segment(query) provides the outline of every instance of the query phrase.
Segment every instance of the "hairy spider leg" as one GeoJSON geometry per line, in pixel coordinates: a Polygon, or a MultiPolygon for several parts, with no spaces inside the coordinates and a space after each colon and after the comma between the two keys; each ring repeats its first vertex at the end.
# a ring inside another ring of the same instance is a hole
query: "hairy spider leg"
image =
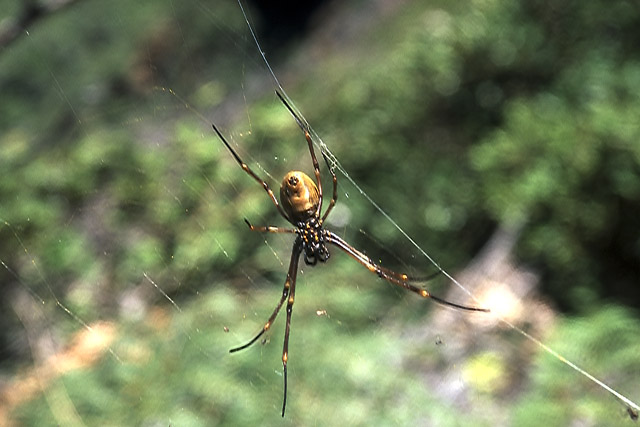
{"type": "Polygon", "coordinates": [[[270,328],[287,298],[287,317],[285,329],[285,335],[282,358],[284,378],[284,389],[282,413],[282,417],[284,417],[286,405],[287,389],[287,373],[288,347],[292,309],[294,301],[295,286],[297,275],[299,259],[302,249],[302,239],[298,236],[294,242],[289,268],[282,292],[282,296],[271,315],[259,333],[247,343],[238,347],[233,348],[228,352],[233,353],[245,349],[257,341],[270,328]]]}
{"type": "Polygon", "coordinates": [[[261,185],[265,190],[281,215],[290,223],[291,221],[283,209],[280,205],[272,190],[269,186],[267,182],[262,179],[252,170],[249,167],[240,157],[227,141],[222,134],[214,124],[212,124],[213,129],[224,144],[231,153],[235,159],[242,169],[261,185]]]}
{"type": "Polygon", "coordinates": [[[451,302],[433,295],[426,290],[407,282],[409,278],[407,275],[394,272],[386,268],[379,266],[363,253],[350,245],[340,237],[326,230],[326,240],[341,249],[365,267],[370,271],[377,274],[380,277],[394,284],[402,287],[415,293],[424,298],[430,298],[441,304],[459,309],[470,311],[489,312],[489,309],[476,307],[466,306],[451,302]]]}

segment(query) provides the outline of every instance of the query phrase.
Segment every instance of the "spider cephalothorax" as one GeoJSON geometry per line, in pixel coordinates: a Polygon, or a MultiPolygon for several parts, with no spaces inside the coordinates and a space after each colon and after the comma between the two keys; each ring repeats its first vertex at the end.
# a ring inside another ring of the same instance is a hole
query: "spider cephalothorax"
{"type": "Polygon", "coordinates": [[[318,261],[325,262],[329,259],[330,253],[326,245],[325,238],[325,231],[323,230],[321,220],[320,220],[313,217],[306,221],[298,223],[299,236],[302,238],[304,260],[307,265],[315,265],[318,261]]]}
{"type": "Polygon", "coordinates": [[[430,298],[442,304],[459,309],[488,312],[488,309],[459,305],[431,295],[428,291],[411,283],[419,281],[404,274],[393,271],[376,263],[365,254],[352,246],[340,237],[323,228],[323,224],[337,201],[337,179],[323,151],[323,156],[333,180],[333,194],[325,213],[321,216],[323,196],[319,166],[314,150],[309,128],[293,110],[280,93],[275,92],[282,102],[292,115],[305,136],[313,165],[315,181],[303,172],[291,171],[284,176],[280,189],[280,204],[267,183],[256,175],[242,160],[214,124],[213,129],[244,171],[262,186],[279,212],[294,228],[285,228],[273,226],[254,226],[244,219],[252,231],[296,234],[292,250],[291,258],[281,298],[271,315],[258,334],[246,344],[229,350],[234,352],[247,348],[256,341],[270,328],[283,305],[287,301],[285,333],[282,358],[284,379],[284,396],[282,410],[283,417],[286,409],[288,347],[292,309],[294,303],[295,289],[299,258],[303,254],[306,265],[315,265],[319,261],[325,263],[330,255],[326,244],[331,244],[339,248],[373,273],[393,284],[397,285],[413,292],[424,298],[430,298]]]}

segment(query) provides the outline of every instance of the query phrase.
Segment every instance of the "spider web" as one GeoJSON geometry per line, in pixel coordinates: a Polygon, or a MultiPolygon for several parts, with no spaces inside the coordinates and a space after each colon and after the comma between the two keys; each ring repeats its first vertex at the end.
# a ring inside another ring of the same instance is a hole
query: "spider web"
{"type": "MultiPolygon", "coordinates": [[[[440,266],[436,260],[431,256],[410,236],[405,232],[399,224],[372,199],[351,177],[321,138],[299,112],[306,125],[310,128],[320,150],[328,155],[331,160],[331,166],[338,170],[376,210],[425,258],[441,273],[476,302],[486,307],[492,307],[496,318],[503,323],[529,340],[560,361],[587,378],[612,395],[627,407],[631,418],[637,419],[637,412],[640,408],[637,404],[626,397],[557,352],[509,320],[509,314],[505,312],[504,301],[500,301],[501,297],[492,295],[484,301],[479,300],[469,289],[440,266]]],[[[265,53],[262,49],[246,13],[239,0],[239,4],[243,11],[243,15],[258,49],[278,89],[283,92],[291,104],[295,105],[288,97],[277,77],[267,60],[265,53]]],[[[490,257],[498,258],[506,255],[498,248],[503,236],[497,236],[495,244],[497,253],[491,253],[490,257]]],[[[504,234],[517,235],[517,231],[512,230],[504,234]]],[[[507,249],[511,247],[509,243],[505,243],[507,249]]],[[[494,260],[497,264],[499,261],[494,260]]]]}
{"type": "MultiPolygon", "coordinates": [[[[36,402],[21,411],[19,401],[11,408],[25,424],[92,425],[90,395],[101,403],[122,392],[139,403],[139,421],[180,424],[229,418],[237,424],[278,416],[282,392],[280,355],[284,312],[264,342],[231,357],[227,349],[245,342],[261,327],[276,303],[289,260],[290,235],[250,235],[242,220],[245,216],[257,225],[279,220],[261,188],[241,172],[209,128],[214,120],[246,161],[276,189],[283,173],[292,169],[310,170],[308,155],[298,128],[272,93],[278,88],[296,109],[286,92],[308,71],[299,61],[312,61],[315,51],[307,47],[288,72],[274,72],[257,40],[251,20],[242,5],[190,3],[238,60],[216,65],[230,82],[211,81],[195,88],[182,84],[179,74],[152,81],[151,103],[127,100],[123,105],[96,110],[74,98],[75,87],[45,52],[48,46],[41,40],[25,42],[42,55],[39,65],[48,71],[49,95],[59,96],[61,107],[71,118],[74,137],[94,138],[94,125],[124,109],[126,119],[117,118],[121,129],[132,129],[146,149],[146,159],[169,158],[156,172],[152,163],[122,163],[120,171],[132,181],[109,191],[133,191],[123,196],[124,206],[101,194],[104,188],[95,183],[63,195],[66,200],[91,195],[91,201],[64,213],[61,227],[56,218],[2,217],[2,239],[13,243],[15,257],[1,259],[6,282],[18,289],[11,298],[13,311],[25,330],[14,346],[28,349],[32,369],[12,380],[5,393],[21,394],[36,402]],[[67,260],[74,257],[79,265],[86,247],[73,240],[79,224],[104,246],[90,272],[76,273],[67,260]],[[148,229],[174,223],[189,231],[171,252],[148,229]],[[43,243],[30,234],[29,222],[59,225],[44,230],[50,241],[43,243]],[[156,200],[133,193],[136,175],[145,189],[159,192],[156,200]],[[101,276],[109,263],[128,269],[111,278],[101,276]],[[104,235],[110,228],[95,225],[112,221],[121,232],[111,238],[104,235]],[[166,222],[148,223],[146,210],[167,218],[166,222]],[[123,253],[136,255],[129,264],[119,259],[123,253]],[[136,249],[129,252],[118,251],[120,245],[136,249]],[[260,246],[252,256],[246,247],[260,246]]],[[[492,315],[469,314],[440,308],[386,285],[334,249],[328,265],[301,269],[293,321],[287,422],[308,424],[319,419],[333,424],[338,419],[354,424],[381,420],[398,423],[457,424],[457,414],[492,424],[508,424],[500,393],[490,382],[522,385],[526,382],[504,380],[527,369],[541,349],[596,383],[635,411],[639,406],[545,344],[553,324],[553,311],[535,294],[536,275],[516,265],[510,254],[519,232],[518,226],[500,229],[463,271],[448,273],[458,258],[445,258],[440,265],[430,254],[448,250],[429,243],[430,236],[411,237],[405,230],[412,219],[395,214],[389,203],[376,203],[387,194],[365,185],[334,153],[339,142],[325,143],[313,130],[318,151],[326,152],[339,180],[339,202],[328,226],[386,265],[418,276],[440,270],[444,279],[425,284],[435,294],[457,302],[491,307],[492,315]],[[371,208],[382,219],[353,223],[371,208]],[[517,356],[517,349],[533,345],[527,356],[517,356]],[[326,409],[340,406],[333,419],[326,409]],[[508,331],[514,331],[525,339],[515,339],[508,331]],[[394,234],[401,243],[387,243],[394,234]]],[[[169,58],[190,51],[189,27],[177,7],[171,23],[155,22],[158,38],[147,39],[141,56],[151,61],[158,52],[172,46],[163,36],[179,39],[169,58]]],[[[575,373],[570,381],[581,393],[590,387],[575,373]]],[[[192,57],[183,73],[197,72],[200,58],[192,57]]],[[[98,165],[109,157],[109,151],[95,154],[98,165]]],[[[323,120],[309,117],[314,126],[322,130],[323,120]]],[[[591,391],[599,400],[606,401],[604,391],[591,391]]],[[[118,423],[118,409],[105,416],[118,423]]],[[[99,97],[102,87],[84,95],[99,97]]],[[[50,179],[60,179],[59,171],[52,170],[50,179]]],[[[447,241],[447,246],[462,246],[460,241],[447,241]]],[[[19,134],[12,148],[20,150],[19,134]]],[[[124,13],[109,19],[126,20],[124,13]]],[[[101,142],[119,135],[110,132],[101,142]]],[[[577,343],[575,355],[585,350],[577,343]]]]}

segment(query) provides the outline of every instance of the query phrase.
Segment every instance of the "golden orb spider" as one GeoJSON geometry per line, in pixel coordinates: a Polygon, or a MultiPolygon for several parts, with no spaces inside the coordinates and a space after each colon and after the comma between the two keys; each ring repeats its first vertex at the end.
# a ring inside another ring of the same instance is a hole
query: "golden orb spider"
{"type": "Polygon", "coordinates": [[[315,155],[310,131],[280,93],[276,91],[278,97],[293,117],[305,136],[314,168],[315,182],[306,174],[300,171],[290,171],[283,178],[280,189],[280,204],[266,181],[257,176],[239,156],[226,140],[216,126],[212,124],[214,130],[240,166],[248,174],[263,187],[280,214],[296,228],[286,228],[271,226],[253,226],[246,218],[245,221],[252,231],[275,233],[290,233],[296,235],[293,245],[289,267],[281,298],[260,332],[246,344],[230,349],[231,353],[245,349],[258,340],[272,325],[283,304],[287,301],[287,315],[282,357],[284,382],[284,393],[282,409],[282,418],[285,413],[287,393],[287,374],[288,348],[292,310],[294,302],[299,256],[303,253],[305,264],[314,266],[318,261],[325,263],[331,255],[326,244],[333,244],[381,278],[415,293],[424,298],[430,298],[441,304],[463,310],[489,312],[488,309],[461,305],[437,297],[408,282],[425,281],[430,279],[416,279],[402,273],[398,273],[375,263],[372,259],[346,242],[342,238],[323,228],[323,224],[335,205],[337,198],[337,177],[330,166],[324,151],[322,154],[333,181],[333,195],[325,212],[321,217],[323,195],[319,164],[315,155]]]}

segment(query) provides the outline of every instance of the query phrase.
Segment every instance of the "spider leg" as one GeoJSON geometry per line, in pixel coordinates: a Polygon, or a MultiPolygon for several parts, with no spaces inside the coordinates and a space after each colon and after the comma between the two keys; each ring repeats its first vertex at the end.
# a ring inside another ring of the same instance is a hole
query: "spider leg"
{"type": "Polygon", "coordinates": [[[407,282],[411,279],[406,274],[397,273],[389,269],[380,266],[374,262],[366,255],[349,244],[338,236],[326,230],[326,240],[341,249],[373,273],[393,284],[397,285],[415,293],[424,298],[430,298],[437,302],[454,308],[471,311],[488,312],[491,310],[484,308],[474,307],[457,304],[435,296],[431,294],[426,290],[407,282]]]}
{"type": "Polygon", "coordinates": [[[299,257],[302,251],[302,240],[298,237],[295,241],[293,246],[289,268],[283,289],[282,296],[271,315],[259,333],[246,344],[230,349],[229,352],[232,353],[242,350],[250,346],[254,343],[268,330],[269,330],[285,301],[288,297],[287,308],[287,319],[286,324],[282,358],[284,378],[284,389],[282,413],[283,418],[286,406],[287,388],[287,374],[288,346],[292,309],[294,301],[295,287],[298,269],[299,257]]]}
{"type": "Polygon", "coordinates": [[[235,159],[242,169],[261,185],[265,190],[281,215],[289,222],[291,221],[278,202],[276,197],[272,190],[269,186],[267,182],[262,179],[252,170],[249,167],[246,163],[244,163],[240,157],[227,141],[215,125],[216,124],[212,124],[213,129],[224,144],[231,153],[235,159]]]}
{"type": "Polygon", "coordinates": [[[338,195],[337,190],[337,178],[333,170],[329,164],[328,158],[327,157],[323,150],[321,153],[324,159],[328,169],[332,177],[333,183],[333,194],[328,207],[323,216],[322,221],[324,222],[335,205],[337,200],[338,195]]]}
{"type": "Polygon", "coordinates": [[[253,226],[245,217],[245,222],[249,227],[251,231],[261,232],[278,233],[289,233],[294,234],[298,232],[296,229],[294,229],[272,226],[253,226]]]}
{"type": "Polygon", "coordinates": [[[286,311],[287,315],[284,338],[282,359],[284,379],[284,393],[282,411],[282,417],[284,417],[285,413],[287,393],[287,371],[288,349],[292,311],[295,295],[295,289],[297,273],[297,263],[298,257],[296,254],[296,262],[295,260],[296,267],[293,271],[291,277],[291,285],[287,303],[286,311]]]}
{"type": "Polygon", "coordinates": [[[269,330],[281,308],[284,302],[289,295],[292,282],[295,282],[295,278],[297,274],[299,256],[301,252],[302,246],[300,242],[296,239],[293,249],[289,268],[283,289],[282,296],[270,317],[264,325],[262,329],[255,337],[245,344],[238,347],[233,348],[228,352],[233,353],[242,350],[250,346],[255,342],[268,330],[269,330]]]}
{"type": "Polygon", "coordinates": [[[418,276],[409,276],[403,273],[399,273],[385,267],[378,265],[379,268],[385,273],[398,279],[402,281],[409,282],[427,282],[433,279],[441,274],[441,269],[429,275],[420,277],[418,276]]]}
{"type": "Polygon", "coordinates": [[[312,161],[318,190],[319,200],[316,216],[319,216],[322,208],[323,193],[322,189],[322,185],[320,177],[320,167],[314,151],[313,144],[309,130],[302,120],[294,111],[288,103],[280,93],[278,90],[276,94],[294,118],[299,127],[303,132],[308,144],[308,146],[312,161]]]}

